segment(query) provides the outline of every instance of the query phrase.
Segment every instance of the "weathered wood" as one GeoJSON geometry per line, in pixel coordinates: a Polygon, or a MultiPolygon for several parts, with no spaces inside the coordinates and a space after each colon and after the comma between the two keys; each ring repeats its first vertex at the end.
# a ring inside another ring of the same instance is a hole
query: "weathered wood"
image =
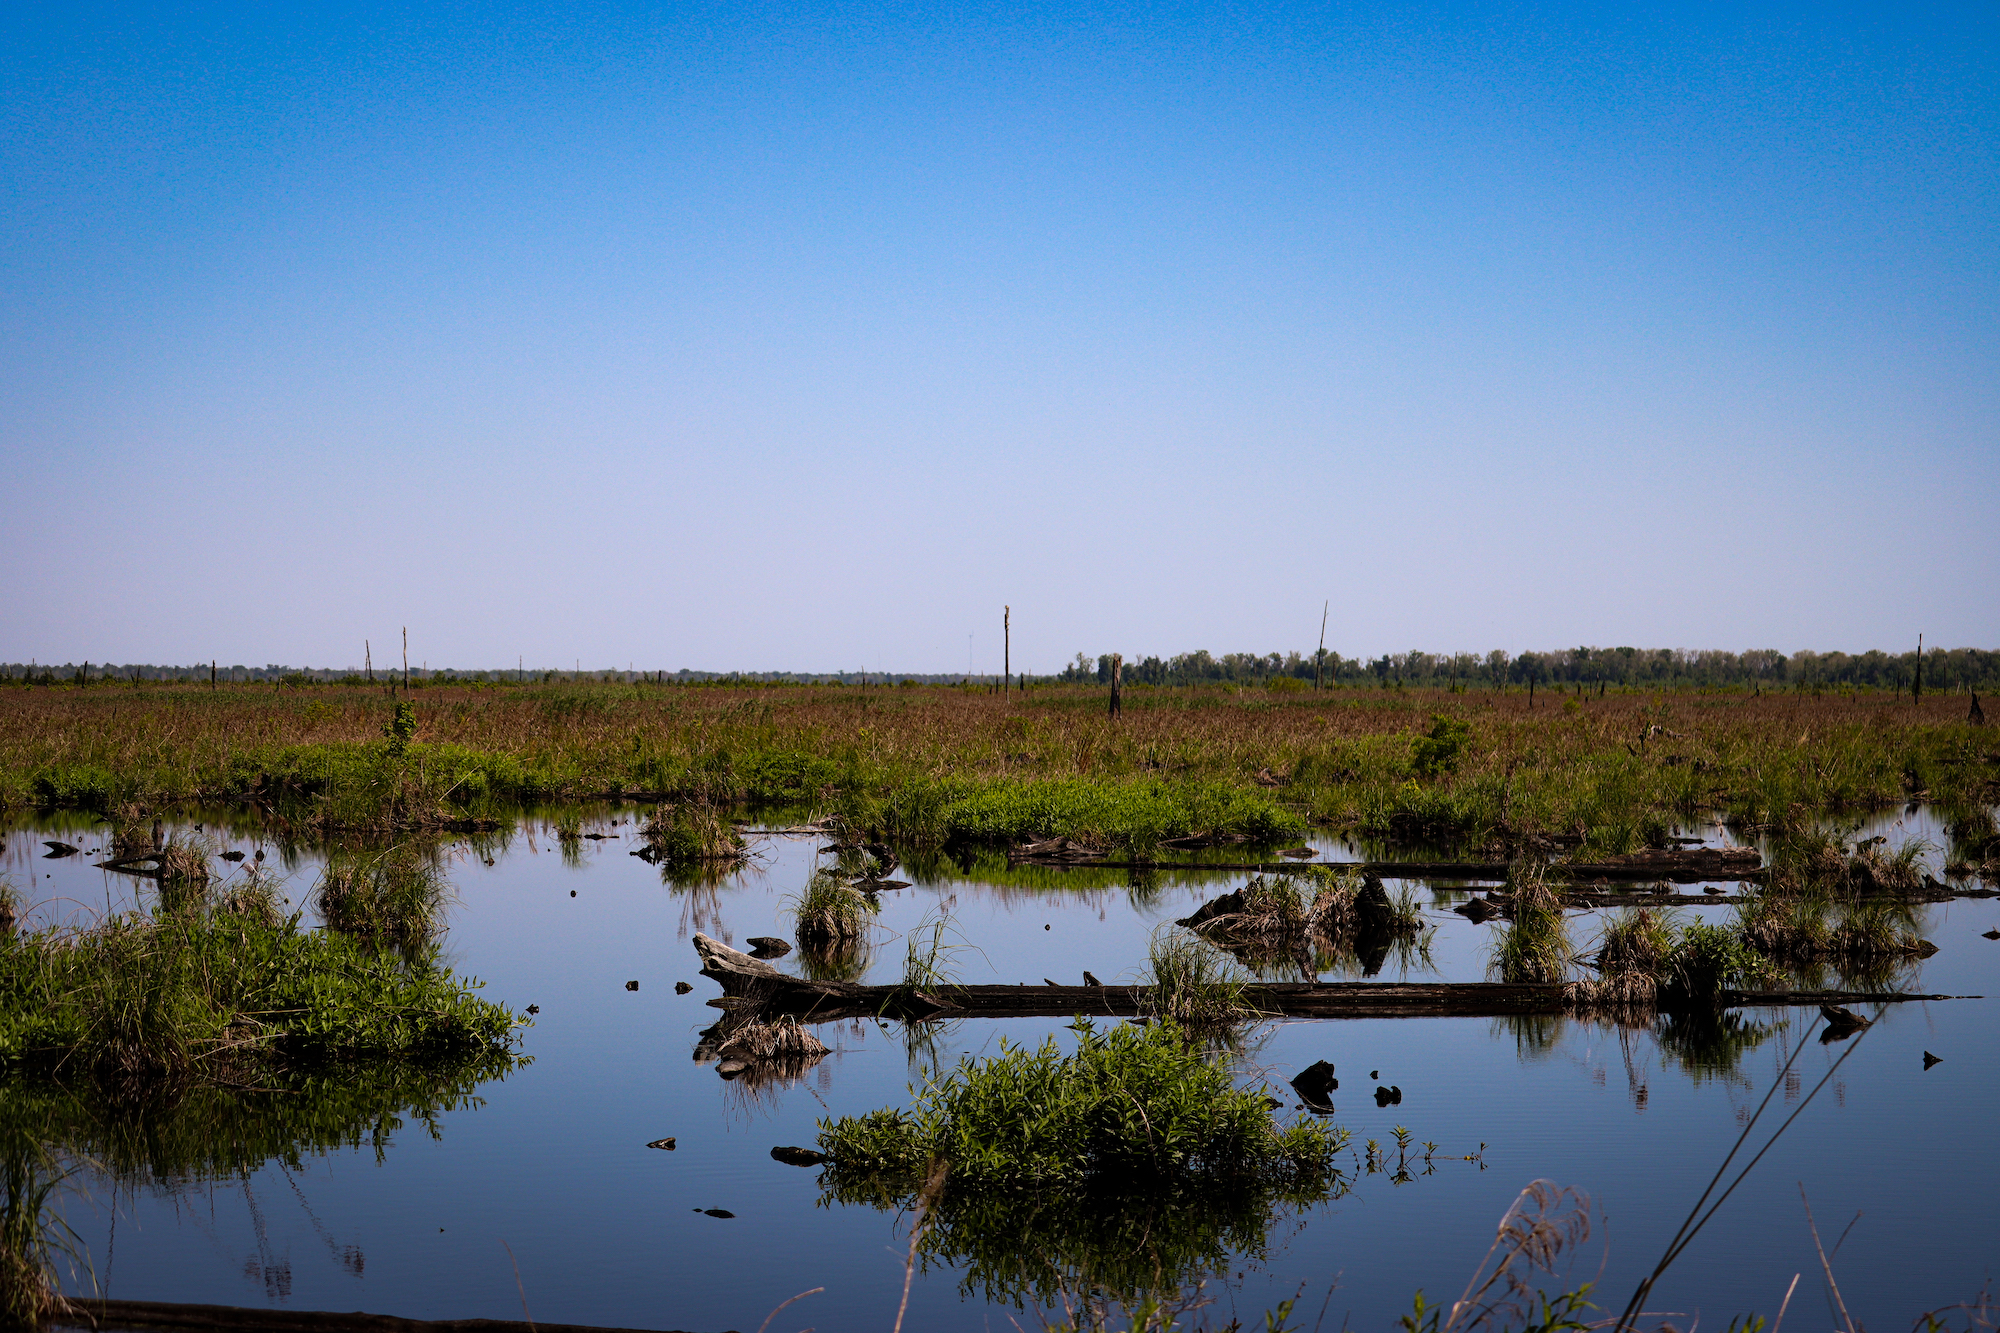
{"type": "MultiPolygon", "coordinates": [[[[966,985],[919,993],[900,987],[812,981],[794,977],[697,933],[693,941],[703,961],[702,972],[722,984],[725,995],[709,1004],[740,1015],[751,1010],[821,1022],[868,1016],[920,1021],[937,1018],[992,1017],[1138,1016],[1147,1012],[1150,989],[1142,986],[966,985]]],[[[1246,1003],[1268,1016],[1335,1018],[1394,1017],[1490,1017],[1571,1012],[1576,1008],[1561,984],[1313,982],[1256,982],[1245,987],[1246,1003]]],[[[1836,991],[1722,992],[1724,1007],[1785,1006],[1832,1003],[1872,1003],[1981,997],[1836,991]]]]}

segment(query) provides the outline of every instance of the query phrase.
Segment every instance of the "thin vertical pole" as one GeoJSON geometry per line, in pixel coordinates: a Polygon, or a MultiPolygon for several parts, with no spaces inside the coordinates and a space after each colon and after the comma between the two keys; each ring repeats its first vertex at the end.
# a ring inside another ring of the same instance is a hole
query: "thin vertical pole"
{"type": "Polygon", "coordinates": [[[403,687],[406,692],[409,687],[409,670],[407,656],[407,627],[402,627],[403,653],[403,687]]]}
{"type": "Polygon", "coordinates": [[[1922,685],[1922,666],[1923,636],[1920,631],[1917,648],[1913,694],[1913,704],[1920,706],[1922,685]]]}
{"type": "Polygon", "coordinates": [[[1003,606],[1003,697],[1011,692],[1011,606],[1003,606]]]}
{"type": "Polygon", "coordinates": [[[1321,687],[1322,664],[1324,659],[1324,642],[1328,613],[1330,609],[1330,598],[1323,605],[1322,628],[1315,663],[1314,690],[1318,691],[1321,687]]]}

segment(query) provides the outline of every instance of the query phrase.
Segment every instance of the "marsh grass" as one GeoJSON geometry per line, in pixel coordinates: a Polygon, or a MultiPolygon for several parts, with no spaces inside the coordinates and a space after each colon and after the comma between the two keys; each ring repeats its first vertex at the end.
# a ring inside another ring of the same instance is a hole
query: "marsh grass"
{"type": "MultiPolygon", "coordinates": [[[[355,938],[405,949],[422,947],[443,929],[452,899],[452,888],[434,849],[405,843],[379,850],[337,851],[329,856],[312,895],[312,905],[327,928],[355,938]]],[[[255,899],[239,899],[239,906],[256,913],[255,899]]]]}
{"type": "Polygon", "coordinates": [[[873,899],[848,885],[838,872],[825,868],[815,871],[802,892],[786,899],[795,917],[795,937],[801,948],[832,952],[834,946],[863,939],[879,907],[873,899]]]}
{"type": "Polygon", "coordinates": [[[0,1185],[6,1192],[0,1203],[0,1327],[34,1330],[73,1311],[60,1289],[60,1271],[66,1260],[72,1268],[84,1252],[81,1241],[52,1203],[76,1168],[59,1161],[44,1145],[10,1127],[0,1147],[0,1185]]]}
{"type": "Polygon", "coordinates": [[[820,1143],[838,1171],[850,1175],[913,1173],[937,1158],[950,1163],[952,1189],[963,1191],[1100,1187],[1166,1179],[1225,1186],[1262,1181],[1315,1197],[1332,1176],[1340,1135],[1312,1120],[1282,1127],[1275,1123],[1261,1093],[1236,1088],[1226,1065],[1195,1050],[1171,1021],[1136,1027],[1120,1024],[1101,1032],[1086,1020],[1076,1022],[1077,1048],[1063,1055],[1052,1036],[1034,1050],[1002,1040],[998,1056],[962,1059],[955,1071],[920,1088],[913,1112],[885,1111],[821,1122],[820,1143]]]}
{"type": "Polygon", "coordinates": [[[1155,928],[1148,940],[1148,966],[1139,984],[1146,987],[1144,1005],[1146,1012],[1189,1033],[1203,1034],[1245,1022],[1259,1015],[1247,999],[1249,975],[1220,950],[1190,931],[1167,923],[1155,928]]]}
{"type": "Polygon", "coordinates": [[[1210,901],[1178,923],[1246,964],[1260,976],[1275,972],[1311,975],[1332,970],[1375,976],[1393,955],[1404,970],[1427,965],[1429,934],[1414,896],[1406,886],[1391,896],[1374,877],[1316,866],[1282,874],[1257,875],[1238,889],[1210,901]]]}
{"type": "Polygon", "coordinates": [[[1103,717],[1103,693],[1087,686],[1053,686],[1007,700],[951,689],[911,689],[868,695],[823,688],[428,687],[409,701],[420,725],[398,754],[385,734],[394,705],[367,690],[332,686],[310,692],[153,686],[114,690],[10,690],[0,714],[0,801],[109,812],[177,800],[251,803],[313,828],[427,827],[512,803],[637,793],[714,803],[815,804],[842,811],[907,843],[1002,842],[1057,833],[1139,845],[1186,831],[1289,837],[1308,816],[1375,837],[1518,841],[1540,833],[1576,836],[1721,813],[1752,830],[1888,806],[1919,790],[1954,809],[1992,803],[2000,780],[1988,733],[1965,722],[1957,701],[1705,692],[1618,694],[1571,709],[1529,709],[1520,693],[1339,690],[1287,694],[1216,687],[1132,689],[1117,723],[1103,717]],[[1450,768],[1425,758],[1437,715],[1467,728],[1450,768]]]}
{"type": "Polygon", "coordinates": [[[906,992],[920,992],[934,995],[956,983],[958,971],[957,958],[966,951],[979,952],[955,926],[947,909],[941,906],[927,912],[907,934],[901,989],[906,992]]]}
{"type": "Polygon", "coordinates": [[[733,870],[748,858],[748,846],[720,807],[706,802],[685,802],[656,809],[643,827],[642,834],[648,858],[672,871],[685,871],[699,867],[717,872],[733,870]]]}
{"type": "Polygon", "coordinates": [[[1884,982],[1908,965],[1935,951],[1919,931],[1916,911],[1911,904],[1876,898],[1833,897],[1768,889],[1751,891],[1737,907],[1737,931],[1745,946],[1775,967],[1784,969],[1808,985],[1816,985],[1827,967],[1853,981],[1884,982]]]}
{"type": "Polygon", "coordinates": [[[1678,941],[1679,923],[1671,909],[1638,908],[1627,909],[1607,925],[1594,958],[1597,976],[1572,983],[1568,992],[1573,1003],[1599,1007],[1649,1009],[1656,1003],[1661,983],[1668,973],[1678,941]]]}
{"type": "Polygon", "coordinates": [[[1499,981],[1517,984],[1544,984],[1569,982],[1576,965],[1576,950],[1570,937],[1558,887],[1551,882],[1545,863],[1524,859],[1510,865],[1506,885],[1509,921],[1492,947],[1489,969],[1499,981]]]}
{"type": "Polygon", "coordinates": [[[427,955],[406,961],[332,931],[299,931],[294,923],[272,926],[247,915],[212,912],[153,918],[121,914],[89,928],[39,931],[0,941],[0,1066],[29,1070],[69,1069],[130,1094],[240,1080],[272,1065],[308,1064],[361,1056],[419,1059],[505,1049],[514,1023],[509,1013],[477,996],[478,982],[456,978],[427,955]]]}
{"type": "Polygon", "coordinates": [[[1035,1050],[1002,1041],[998,1056],[962,1059],[955,1069],[920,1086],[914,1108],[820,1121],[820,1147],[831,1156],[823,1201],[909,1208],[926,1179],[945,1173],[918,1246],[921,1262],[949,1264],[963,1272],[962,1290],[1001,1302],[1051,1301],[1083,1290],[1130,1298],[1187,1285],[1237,1255],[1258,1255],[1277,1208],[1312,1204],[1346,1187],[1335,1160],[1347,1141],[1344,1132],[1313,1122],[1281,1126],[1259,1093],[1235,1087],[1228,1065],[1201,1052],[1173,1024],[1099,1029],[1079,1019],[1075,1051],[1064,1055],[1052,1037],[1035,1050]]]}

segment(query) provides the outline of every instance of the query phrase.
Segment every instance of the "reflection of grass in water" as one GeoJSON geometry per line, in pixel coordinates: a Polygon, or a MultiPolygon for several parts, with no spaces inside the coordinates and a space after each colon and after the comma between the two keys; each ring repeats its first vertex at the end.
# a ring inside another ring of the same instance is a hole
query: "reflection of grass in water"
{"type": "Polygon", "coordinates": [[[80,1243],[54,1208],[53,1194],[81,1168],[123,1187],[174,1191],[210,1182],[243,1181],[272,1161],[296,1171],[308,1155],[371,1147],[379,1162],[408,1114],[436,1139],[441,1115],[481,1103],[473,1089],[526,1063],[519,1057],[491,1050],[447,1060],[418,1063],[390,1060],[306,1075],[266,1069],[255,1087],[199,1086],[177,1092],[158,1088],[151,1095],[108,1097],[95,1085],[76,1086],[51,1077],[14,1075],[0,1080],[0,1179],[7,1193],[0,1209],[0,1323],[31,1327],[37,1307],[48,1313],[57,1263],[88,1265],[80,1243]]]}
{"type": "Polygon", "coordinates": [[[1739,1069],[1744,1056],[1787,1028],[1787,1022],[1759,1023],[1736,1011],[1718,1012],[1695,1009],[1663,1015],[1652,1027],[1663,1055],[1699,1084],[1715,1079],[1747,1086],[1748,1081],[1739,1069]]]}
{"type": "Polygon", "coordinates": [[[797,953],[799,973],[808,980],[858,982],[864,977],[873,959],[873,944],[865,936],[829,941],[800,944],[797,953]]]}
{"type": "Polygon", "coordinates": [[[442,931],[452,898],[451,888],[435,849],[401,844],[372,851],[338,850],[329,856],[313,894],[312,903],[326,927],[354,937],[405,948],[419,947],[442,931]]]}
{"type": "Polygon", "coordinates": [[[0,1123],[10,1132],[62,1147],[122,1184],[168,1189],[191,1183],[240,1179],[274,1160],[296,1170],[307,1156],[367,1148],[380,1160],[396,1133],[412,1119],[432,1138],[439,1137],[444,1113],[483,1104],[476,1087],[526,1065],[526,1058],[489,1050],[451,1059],[417,1062],[393,1060],[299,1072],[268,1071],[255,1087],[198,1086],[177,1093],[127,1099],[104,1098],[92,1087],[35,1075],[0,1078],[0,1123]]]}
{"type": "Polygon", "coordinates": [[[10,1126],[0,1133],[0,1185],[5,1189],[4,1201],[0,1201],[0,1327],[34,1329],[71,1311],[59,1290],[59,1269],[67,1259],[72,1267],[83,1257],[80,1241],[51,1203],[74,1170],[58,1161],[39,1140],[10,1126]]]}

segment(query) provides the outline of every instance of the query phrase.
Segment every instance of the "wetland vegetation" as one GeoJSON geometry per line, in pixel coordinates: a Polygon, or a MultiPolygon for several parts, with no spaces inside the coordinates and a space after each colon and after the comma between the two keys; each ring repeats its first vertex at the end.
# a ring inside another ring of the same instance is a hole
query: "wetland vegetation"
{"type": "Polygon", "coordinates": [[[1512,848],[1545,837],[1611,855],[1660,842],[1675,825],[1720,818],[1747,829],[1786,827],[1923,798],[1968,815],[1961,863],[1972,868],[1993,855],[1994,836],[1975,814],[2000,797],[2000,747],[1957,698],[1729,691],[1591,691],[1535,704],[1520,690],[1354,688],[1274,691],[1260,685],[1128,686],[1120,718],[1105,716],[1103,691],[1082,683],[1004,695],[942,687],[865,690],[842,686],[434,685],[392,700],[367,687],[140,686],[9,690],[0,717],[0,797],[7,805],[134,814],[192,801],[250,804],[269,819],[319,831],[461,827],[506,815],[523,803],[623,794],[676,803],[657,830],[660,854],[693,861],[728,853],[727,833],[693,826],[700,812],[740,804],[819,808],[905,847],[994,846],[1053,836],[1143,850],[1196,835],[1276,846],[1315,826],[1376,838],[1512,848]]]}

